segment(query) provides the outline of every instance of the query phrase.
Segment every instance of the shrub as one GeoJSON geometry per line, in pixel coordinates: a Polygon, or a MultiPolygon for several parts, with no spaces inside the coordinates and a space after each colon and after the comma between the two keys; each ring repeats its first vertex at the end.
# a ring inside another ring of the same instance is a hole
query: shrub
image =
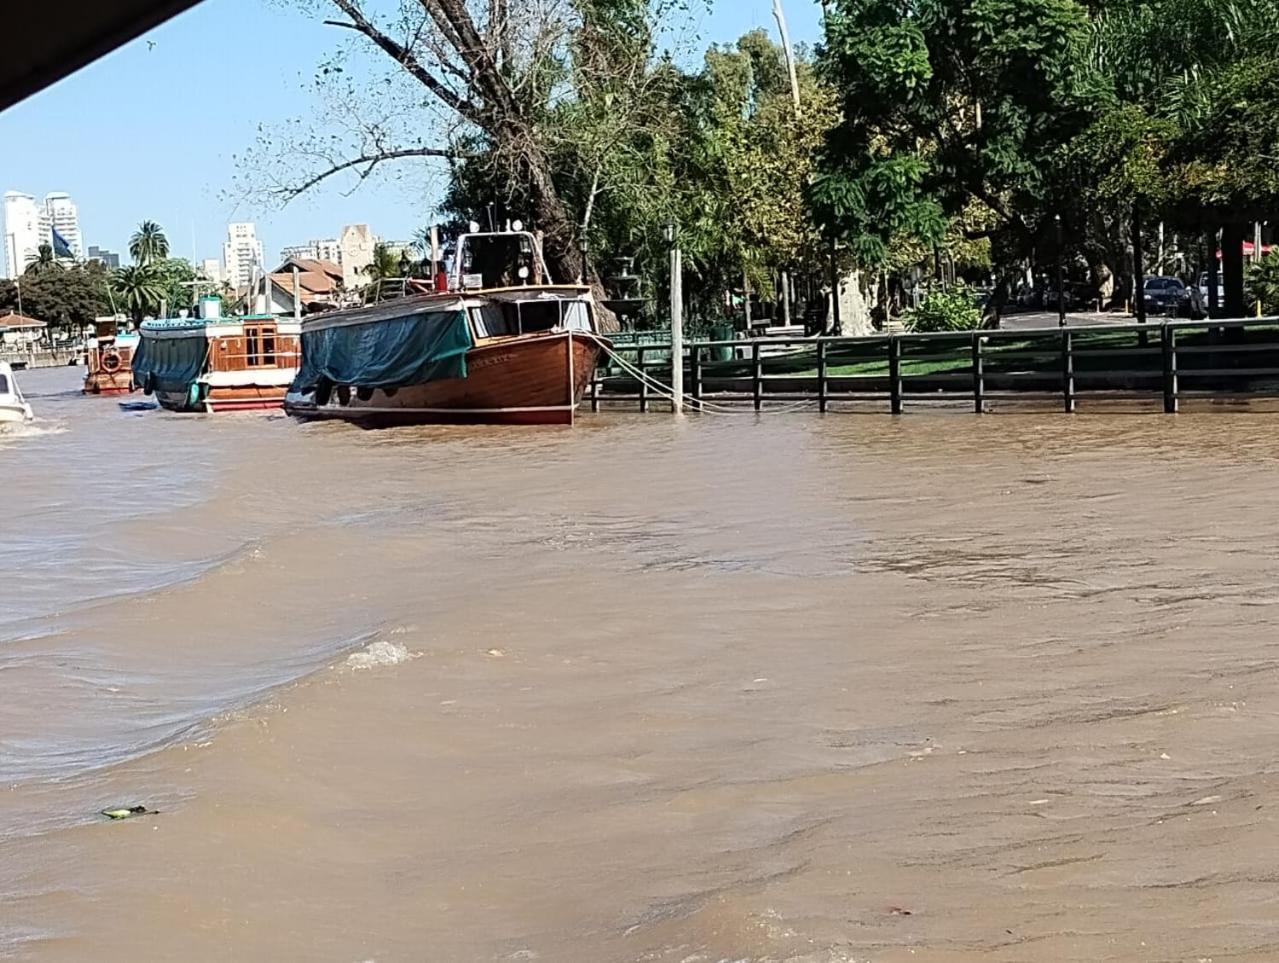
{"type": "Polygon", "coordinates": [[[906,312],[903,319],[910,330],[921,332],[962,331],[979,329],[982,325],[983,313],[972,291],[964,285],[959,284],[946,291],[938,290],[929,293],[919,306],[906,312]]]}
{"type": "Polygon", "coordinates": [[[1250,306],[1258,300],[1261,301],[1263,314],[1270,315],[1279,314],[1279,251],[1272,250],[1253,265],[1248,274],[1248,298],[1250,306]]]}

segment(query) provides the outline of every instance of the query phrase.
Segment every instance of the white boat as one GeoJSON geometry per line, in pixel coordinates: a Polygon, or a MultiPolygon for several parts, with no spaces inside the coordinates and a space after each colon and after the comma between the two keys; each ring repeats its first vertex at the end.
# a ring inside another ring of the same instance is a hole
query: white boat
{"type": "Polygon", "coordinates": [[[0,362],[0,424],[21,423],[33,420],[33,414],[30,404],[26,402],[14,378],[11,366],[5,362],[0,362]]]}

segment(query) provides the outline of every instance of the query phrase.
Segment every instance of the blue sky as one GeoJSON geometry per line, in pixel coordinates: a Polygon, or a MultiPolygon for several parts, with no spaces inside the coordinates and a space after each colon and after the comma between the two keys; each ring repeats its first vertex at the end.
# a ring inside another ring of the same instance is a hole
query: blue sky
{"type": "MultiPolygon", "coordinates": [[[[77,201],[84,241],[122,252],[136,223],[147,218],[164,225],[175,255],[197,258],[219,257],[227,220],[255,220],[269,260],[274,260],[282,246],[336,235],[343,223],[366,222],[384,238],[406,238],[429,219],[435,201],[415,179],[381,179],[345,198],[339,189],[324,190],[278,211],[229,199],[237,156],[254,143],[258,125],[318,116],[317,102],[306,88],[316,65],[335,49],[343,35],[283,0],[205,0],[201,4],[25,102],[0,113],[0,143],[7,145],[0,166],[0,191],[15,189],[41,197],[50,191],[67,191],[77,201]]],[[[700,45],[730,41],[757,25],[775,31],[771,0],[713,0],[709,11],[694,14],[700,45]]],[[[793,41],[816,42],[821,12],[817,0],[784,0],[793,41]]]]}

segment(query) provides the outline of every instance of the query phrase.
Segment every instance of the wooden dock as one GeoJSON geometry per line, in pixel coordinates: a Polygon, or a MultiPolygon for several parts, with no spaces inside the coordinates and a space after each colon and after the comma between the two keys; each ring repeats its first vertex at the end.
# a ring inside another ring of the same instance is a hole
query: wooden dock
{"type": "MultiPolygon", "coordinates": [[[[1196,321],[943,333],[898,333],[865,337],[777,338],[692,342],[685,345],[685,393],[692,411],[704,406],[766,410],[780,406],[810,407],[820,412],[868,406],[898,415],[912,406],[947,404],[985,413],[997,402],[1049,402],[1069,413],[1091,400],[1133,399],[1153,403],[1158,410],[1174,414],[1185,401],[1197,398],[1279,398],[1279,317],[1253,319],[1196,321]]],[[[670,383],[670,344],[661,342],[616,346],[618,360],[604,358],[587,395],[593,411],[619,406],[671,410],[662,388],[670,383]]]]}

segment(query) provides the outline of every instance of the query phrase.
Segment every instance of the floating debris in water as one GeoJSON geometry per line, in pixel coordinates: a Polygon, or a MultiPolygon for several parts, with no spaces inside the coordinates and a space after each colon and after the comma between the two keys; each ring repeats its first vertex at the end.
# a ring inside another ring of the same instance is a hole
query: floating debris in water
{"type": "Polygon", "coordinates": [[[101,810],[100,814],[112,820],[122,820],[144,815],[151,815],[158,814],[158,811],[148,809],[142,805],[123,808],[112,808],[101,810]]]}

